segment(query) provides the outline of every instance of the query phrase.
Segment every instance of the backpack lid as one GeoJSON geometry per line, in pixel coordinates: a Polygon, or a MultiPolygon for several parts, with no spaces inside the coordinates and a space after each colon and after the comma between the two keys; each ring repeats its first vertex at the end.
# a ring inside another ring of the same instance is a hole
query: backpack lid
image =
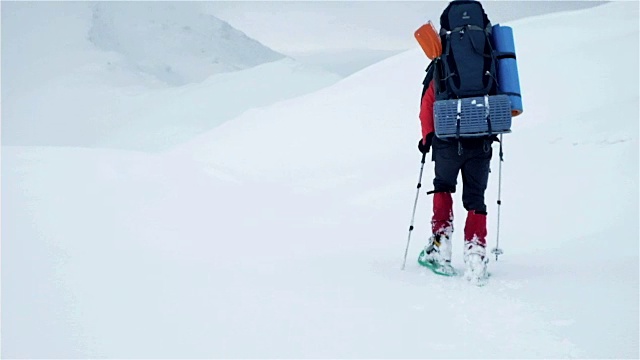
{"type": "Polygon", "coordinates": [[[441,15],[440,22],[441,30],[451,31],[462,26],[474,25],[484,29],[488,26],[490,28],[490,22],[480,2],[475,0],[455,0],[450,2],[441,15]]]}

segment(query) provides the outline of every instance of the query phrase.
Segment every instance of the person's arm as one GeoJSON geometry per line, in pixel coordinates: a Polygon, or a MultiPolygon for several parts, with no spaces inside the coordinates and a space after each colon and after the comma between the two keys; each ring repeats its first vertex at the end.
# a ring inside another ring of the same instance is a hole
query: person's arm
{"type": "Polygon", "coordinates": [[[432,80],[429,84],[428,88],[425,92],[422,99],[421,104],[419,116],[421,123],[423,144],[426,141],[427,135],[434,132],[434,128],[433,109],[435,99],[434,84],[432,80]]]}
{"type": "Polygon", "coordinates": [[[418,144],[418,148],[421,153],[425,154],[429,152],[431,147],[434,134],[433,106],[435,99],[434,88],[433,81],[431,81],[427,89],[424,93],[421,103],[419,116],[421,123],[422,133],[422,137],[418,144]]]}

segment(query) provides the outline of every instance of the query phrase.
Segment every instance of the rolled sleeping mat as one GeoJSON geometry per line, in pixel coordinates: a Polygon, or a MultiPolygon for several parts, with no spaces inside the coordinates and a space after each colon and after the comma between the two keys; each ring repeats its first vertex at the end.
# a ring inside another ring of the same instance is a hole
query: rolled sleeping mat
{"type": "Polygon", "coordinates": [[[523,108],[521,94],[513,33],[512,27],[506,26],[501,26],[498,24],[492,27],[492,38],[495,49],[497,52],[497,71],[498,83],[500,88],[500,92],[509,96],[511,102],[512,116],[518,116],[523,112],[523,108]]]}

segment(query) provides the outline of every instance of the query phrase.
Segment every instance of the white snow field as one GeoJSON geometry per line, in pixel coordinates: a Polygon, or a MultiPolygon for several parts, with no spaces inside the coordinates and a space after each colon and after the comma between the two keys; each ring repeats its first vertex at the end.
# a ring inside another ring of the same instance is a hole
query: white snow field
{"type": "Polygon", "coordinates": [[[185,141],[239,115],[246,110],[314,91],[337,82],[341,76],[303,64],[271,50],[211,15],[204,15],[201,2],[2,2],[2,83],[3,121],[2,142],[6,145],[97,147],[132,150],[159,151],[185,141]]]}
{"type": "MultiPolygon", "coordinates": [[[[614,2],[590,9],[525,19],[508,24],[514,27],[525,113],[514,119],[513,133],[504,136],[500,246],[506,253],[489,265],[492,276],[487,287],[473,287],[461,278],[441,278],[418,266],[416,259],[429,234],[432,164],[427,162],[406,271],[400,271],[420,166],[418,104],[427,59],[419,48],[389,58],[320,91],[246,112],[187,143],[159,153],[71,147],[2,146],[2,358],[617,358],[639,358],[639,351],[638,70],[639,54],[638,2],[614,2]]],[[[149,100],[149,118],[199,103],[196,92],[149,100]]],[[[487,202],[489,206],[489,247],[496,246],[498,171],[496,145],[487,202]]],[[[462,267],[463,211],[459,192],[455,198],[454,266],[462,267]]],[[[193,116],[207,117],[208,108],[193,109],[193,116]]],[[[81,113],[88,104],[79,102],[73,110],[81,113]]]]}

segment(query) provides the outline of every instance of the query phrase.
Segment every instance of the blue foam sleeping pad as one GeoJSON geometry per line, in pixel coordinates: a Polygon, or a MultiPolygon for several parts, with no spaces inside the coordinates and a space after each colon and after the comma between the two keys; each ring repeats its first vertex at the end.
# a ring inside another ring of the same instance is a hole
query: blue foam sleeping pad
{"type": "Polygon", "coordinates": [[[523,112],[523,108],[520,87],[518,69],[515,54],[515,48],[513,32],[512,28],[507,26],[500,26],[499,24],[492,27],[492,38],[495,49],[499,54],[512,54],[512,56],[499,57],[497,64],[497,75],[499,87],[501,93],[508,93],[511,103],[512,108],[515,112],[514,116],[523,112]]]}

